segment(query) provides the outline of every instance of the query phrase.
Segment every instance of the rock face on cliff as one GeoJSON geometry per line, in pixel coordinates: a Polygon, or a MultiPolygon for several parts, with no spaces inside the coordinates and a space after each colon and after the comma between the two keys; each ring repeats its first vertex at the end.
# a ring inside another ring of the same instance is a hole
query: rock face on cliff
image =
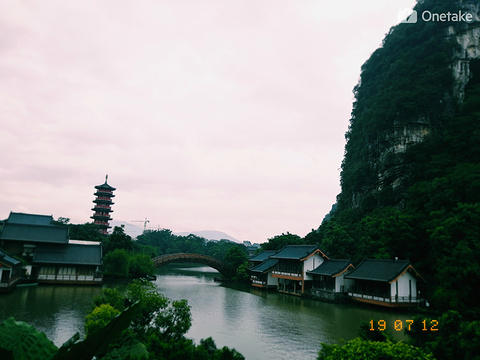
{"type": "Polygon", "coordinates": [[[360,208],[367,211],[384,206],[404,207],[406,190],[412,183],[412,172],[414,168],[418,169],[417,145],[433,134],[440,134],[456,115],[465,99],[465,90],[474,78],[480,78],[480,6],[478,1],[466,1],[447,2],[425,0],[418,3],[415,8],[420,15],[424,10],[434,13],[456,12],[460,11],[472,14],[473,22],[426,22],[419,16],[416,24],[402,23],[392,28],[385,38],[381,48],[377,49],[362,67],[361,79],[354,91],[356,100],[354,104],[349,129],[346,135],[347,142],[341,175],[342,191],[338,198],[339,209],[360,208]]]}

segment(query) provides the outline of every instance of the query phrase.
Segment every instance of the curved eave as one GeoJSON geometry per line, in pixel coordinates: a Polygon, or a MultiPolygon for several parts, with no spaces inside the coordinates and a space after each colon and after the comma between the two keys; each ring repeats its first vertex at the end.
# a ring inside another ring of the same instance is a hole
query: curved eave
{"type": "Polygon", "coordinates": [[[95,207],[91,209],[93,211],[97,211],[109,213],[115,211],[111,209],[107,209],[102,207],[95,207]]]}
{"type": "Polygon", "coordinates": [[[111,190],[109,191],[114,191],[117,189],[109,185],[106,182],[103,184],[95,186],[95,189],[100,189],[98,190],[104,189],[111,190]]]}
{"type": "Polygon", "coordinates": [[[98,199],[98,198],[92,201],[95,203],[102,203],[112,205],[115,203],[110,200],[98,199]]]}
{"type": "Polygon", "coordinates": [[[95,215],[94,215],[90,217],[91,219],[98,220],[108,221],[112,220],[112,218],[103,216],[95,215]]]}
{"type": "Polygon", "coordinates": [[[396,281],[408,271],[410,271],[416,277],[425,281],[425,279],[415,270],[411,264],[409,264],[399,275],[389,282],[390,283],[392,283],[396,281]]]}
{"type": "Polygon", "coordinates": [[[100,196],[111,197],[115,197],[115,195],[110,192],[106,192],[98,191],[93,194],[96,196],[100,196]]]}
{"type": "Polygon", "coordinates": [[[328,256],[325,255],[320,249],[316,249],[316,250],[312,252],[312,253],[305,257],[300,259],[300,261],[303,261],[316,254],[317,254],[322,257],[327,258],[325,259],[329,260],[328,256]]]}

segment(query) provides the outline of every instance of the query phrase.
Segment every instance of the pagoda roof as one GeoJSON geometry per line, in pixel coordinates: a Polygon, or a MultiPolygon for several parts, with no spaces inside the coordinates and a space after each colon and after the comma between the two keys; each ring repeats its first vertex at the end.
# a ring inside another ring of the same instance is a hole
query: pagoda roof
{"type": "Polygon", "coordinates": [[[271,259],[267,259],[258,265],[251,268],[250,271],[253,272],[258,272],[263,273],[267,272],[276,265],[279,261],[278,259],[273,259],[269,258],[271,259]]]}
{"type": "Polygon", "coordinates": [[[319,254],[319,255],[328,259],[328,257],[320,251],[316,245],[286,245],[280,250],[275,254],[271,256],[271,258],[278,259],[290,259],[303,261],[304,260],[315,253],[319,254]]]}
{"type": "Polygon", "coordinates": [[[350,267],[354,268],[349,259],[331,259],[329,260],[325,260],[323,263],[313,270],[307,272],[308,274],[328,276],[334,277],[339,275],[350,267]]]}
{"type": "Polygon", "coordinates": [[[101,265],[102,261],[102,247],[100,242],[92,242],[86,241],[70,240],[69,243],[64,246],[46,245],[39,245],[36,250],[33,260],[33,264],[60,264],[83,265],[101,265]]]}
{"type": "Polygon", "coordinates": [[[95,186],[96,189],[101,190],[105,190],[114,191],[117,189],[113,187],[108,184],[106,180],[105,183],[104,183],[100,185],[95,186]]]}
{"type": "Polygon", "coordinates": [[[366,280],[391,283],[404,274],[408,270],[412,271],[417,277],[421,277],[416,271],[409,260],[400,260],[378,259],[365,259],[351,272],[345,276],[345,278],[357,280],[366,280]]]}

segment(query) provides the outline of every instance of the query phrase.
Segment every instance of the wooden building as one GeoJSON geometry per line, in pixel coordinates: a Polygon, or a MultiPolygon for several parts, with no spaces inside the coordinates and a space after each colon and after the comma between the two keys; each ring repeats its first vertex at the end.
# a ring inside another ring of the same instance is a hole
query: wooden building
{"type": "Polygon", "coordinates": [[[267,258],[267,259],[251,268],[250,269],[251,276],[250,278],[252,282],[252,286],[262,288],[277,288],[278,284],[278,277],[272,276],[272,270],[275,268],[279,261],[278,259],[273,259],[267,258]]]}
{"type": "Polygon", "coordinates": [[[311,290],[310,291],[313,296],[324,300],[335,301],[341,300],[345,297],[347,289],[353,285],[353,280],[345,279],[345,275],[354,268],[350,260],[342,259],[330,259],[323,262],[323,263],[313,270],[306,272],[313,277],[311,290]]]}
{"type": "Polygon", "coordinates": [[[357,301],[391,307],[408,307],[417,306],[419,299],[417,296],[417,280],[422,279],[420,275],[414,268],[409,260],[365,259],[352,271],[344,277],[354,281],[353,285],[348,291],[348,295],[357,301]]]}
{"type": "Polygon", "coordinates": [[[278,262],[272,271],[271,277],[278,278],[278,291],[288,293],[299,295],[303,294],[306,290],[310,289],[313,278],[308,272],[314,269],[323,263],[328,258],[316,245],[286,245],[274,255],[270,256],[270,259],[276,259],[278,262]]]}
{"type": "Polygon", "coordinates": [[[102,248],[100,242],[69,240],[68,244],[60,247],[55,245],[43,245],[38,248],[33,259],[33,264],[37,269],[37,279],[39,283],[85,284],[101,284],[103,280],[99,268],[102,263],[102,248]]]}
{"type": "Polygon", "coordinates": [[[22,257],[28,264],[30,279],[40,282],[82,284],[102,284],[102,277],[98,270],[102,260],[102,248],[100,242],[93,242],[74,240],[69,240],[69,226],[54,225],[52,216],[18,213],[11,212],[9,218],[4,221],[0,237],[0,247],[14,255],[22,257]]]}
{"type": "Polygon", "coordinates": [[[32,259],[37,247],[42,244],[63,245],[68,244],[69,230],[68,226],[61,226],[53,225],[53,216],[19,213],[11,212],[8,219],[4,221],[0,237],[0,247],[13,255],[22,257],[29,261],[32,259]]]}

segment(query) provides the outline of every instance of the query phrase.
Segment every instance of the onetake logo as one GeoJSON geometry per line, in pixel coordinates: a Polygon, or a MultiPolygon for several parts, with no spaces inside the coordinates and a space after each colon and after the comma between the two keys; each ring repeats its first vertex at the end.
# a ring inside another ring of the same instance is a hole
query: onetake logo
{"type": "MultiPolygon", "coordinates": [[[[473,14],[460,10],[456,12],[434,13],[428,10],[424,10],[421,14],[421,19],[425,22],[467,22],[469,23],[473,21],[473,14]]],[[[406,9],[400,9],[397,14],[397,18],[400,23],[417,23],[418,15],[416,10],[406,9]]]]}

